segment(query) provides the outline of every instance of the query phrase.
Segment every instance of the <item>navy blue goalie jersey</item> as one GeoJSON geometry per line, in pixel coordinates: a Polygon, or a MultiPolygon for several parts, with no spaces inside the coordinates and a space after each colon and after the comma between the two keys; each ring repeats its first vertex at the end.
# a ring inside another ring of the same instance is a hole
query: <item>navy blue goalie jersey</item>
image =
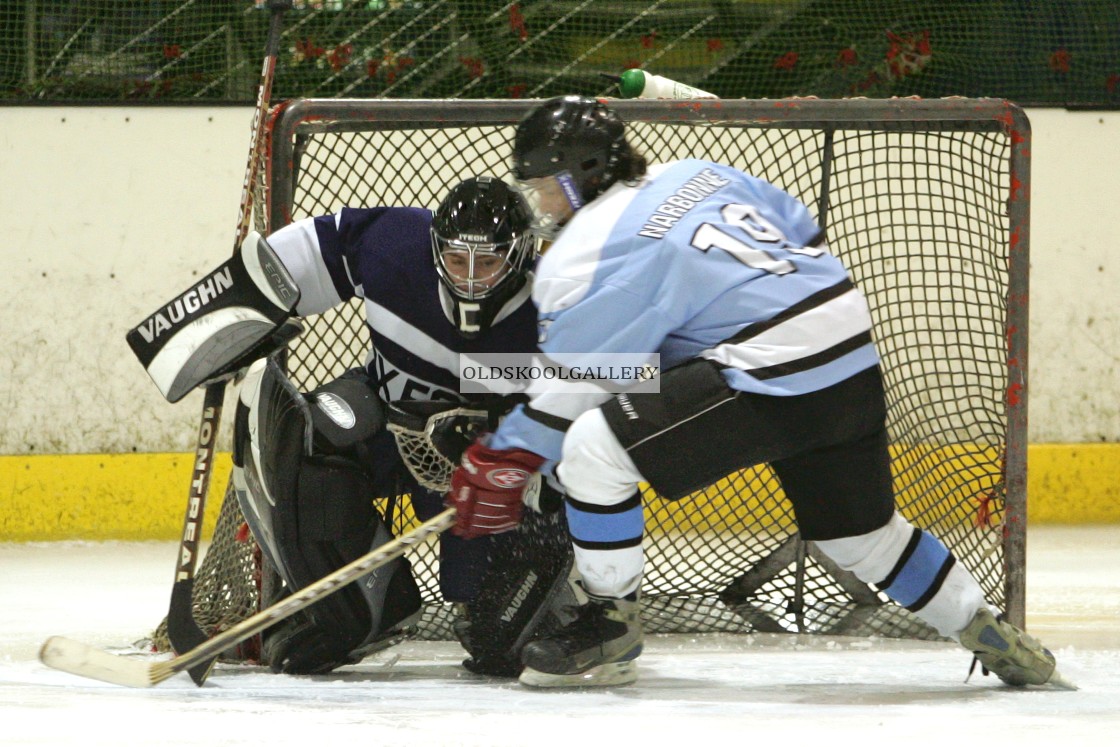
{"type": "Polygon", "coordinates": [[[439,280],[434,264],[430,235],[432,212],[421,208],[387,207],[379,208],[344,208],[337,214],[299,220],[268,236],[268,241],[292,275],[302,292],[296,311],[301,317],[322,313],[356,297],[362,300],[373,347],[363,364],[377,383],[383,401],[406,399],[463,401],[480,396],[460,394],[460,354],[521,353],[536,350],[537,311],[530,297],[532,278],[504,306],[489,329],[470,339],[462,336],[451,321],[452,308],[448,291],[439,280]]]}

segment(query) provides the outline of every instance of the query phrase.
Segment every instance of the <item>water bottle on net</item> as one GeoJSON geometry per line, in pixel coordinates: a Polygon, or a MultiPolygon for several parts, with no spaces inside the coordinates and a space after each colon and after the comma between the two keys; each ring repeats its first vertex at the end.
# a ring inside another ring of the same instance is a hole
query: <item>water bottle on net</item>
{"type": "Polygon", "coordinates": [[[651,74],[637,68],[624,71],[618,81],[621,98],[685,99],[703,98],[712,99],[718,98],[716,95],[665,77],[651,74]]]}

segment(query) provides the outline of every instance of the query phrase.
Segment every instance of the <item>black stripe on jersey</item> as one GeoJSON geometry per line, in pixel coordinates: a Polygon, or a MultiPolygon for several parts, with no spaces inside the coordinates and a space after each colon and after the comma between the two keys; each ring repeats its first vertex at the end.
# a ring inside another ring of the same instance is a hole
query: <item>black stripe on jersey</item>
{"type": "Polygon", "coordinates": [[[748,374],[759,380],[770,379],[794,374],[824,365],[872,342],[871,331],[864,331],[821,352],[793,361],[766,367],[746,370],[748,374]]]}
{"type": "Polygon", "coordinates": [[[586,550],[613,550],[629,548],[641,545],[642,541],[642,537],[640,536],[632,539],[606,542],[598,541],[583,541],[573,537],[572,540],[573,545],[586,550]]]}
{"type": "Polygon", "coordinates": [[[529,405],[525,405],[524,410],[525,416],[534,421],[554,430],[565,432],[571,426],[573,421],[553,415],[534,409],[529,405]]]}
{"type": "Polygon", "coordinates": [[[641,494],[637,492],[632,496],[620,503],[607,506],[582,502],[567,495],[566,502],[576,509],[584,513],[601,514],[612,514],[623,513],[641,505],[641,494]]]}
{"type": "Polygon", "coordinates": [[[893,583],[897,576],[905,566],[915,551],[922,537],[921,530],[914,526],[911,537],[896,563],[886,578],[874,585],[878,588],[883,589],[888,588],[893,583]]]}
{"type": "Polygon", "coordinates": [[[754,323],[750,325],[724,342],[733,344],[746,341],[794,317],[826,303],[852,290],[854,286],[850,280],[846,278],[832,286],[822,289],[789,307],[770,319],[754,323]]]}
{"type": "Polygon", "coordinates": [[[911,604],[906,607],[907,611],[916,612],[922,609],[940,590],[946,578],[956,561],[955,557],[950,553],[937,573],[933,581],[925,593],[911,604]]]}

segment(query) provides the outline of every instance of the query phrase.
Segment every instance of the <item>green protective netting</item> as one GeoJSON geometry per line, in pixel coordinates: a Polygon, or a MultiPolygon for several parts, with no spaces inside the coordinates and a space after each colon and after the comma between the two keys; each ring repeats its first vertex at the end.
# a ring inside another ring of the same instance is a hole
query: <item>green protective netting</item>
{"type": "MultiPolygon", "coordinates": [[[[298,0],[286,15],[274,97],[525,98],[571,93],[598,95],[618,93],[613,83],[601,76],[638,68],[679,80],[726,98],[943,96],[998,97],[1033,105],[1120,106],[1120,4],[1113,0],[941,0],[931,3],[908,0],[518,0],[298,0]]],[[[0,5],[0,100],[62,102],[102,101],[251,102],[255,97],[269,16],[266,0],[5,0],[0,5]]]]}

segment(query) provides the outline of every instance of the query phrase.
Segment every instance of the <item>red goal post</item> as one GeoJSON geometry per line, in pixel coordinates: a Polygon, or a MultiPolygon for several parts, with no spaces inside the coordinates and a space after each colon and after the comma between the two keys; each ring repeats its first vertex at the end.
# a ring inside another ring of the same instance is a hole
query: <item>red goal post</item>
{"type": "MultiPolygon", "coordinates": [[[[831,250],[843,260],[870,303],[886,382],[895,492],[899,509],[907,518],[941,538],[977,576],[987,595],[1017,626],[1025,623],[1025,569],[1030,125],[1022,109],[1002,99],[872,100],[619,100],[611,103],[629,125],[630,140],[653,162],[693,156],[728,164],[766,179],[803,200],[827,231],[831,250]]],[[[736,473],[683,501],[671,504],[646,490],[647,554],[643,615],[650,632],[793,632],[935,638],[937,633],[801,541],[789,506],[774,475],[765,465],[736,473]]],[[[451,185],[467,176],[486,173],[508,179],[511,129],[535,102],[511,100],[400,100],[304,99],[276,107],[269,121],[263,187],[267,196],[257,227],[271,232],[299,218],[336,212],[344,206],[407,205],[434,208],[451,185]]],[[[289,367],[296,384],[307,390],[364,361],[369,340],[357,302],[318,317],[290,350],[289,367]]],[[[421,636],[449,638],[449,608],[438,595],[436,554],[430,545],[411,556],[427,604],[421,636]]],[[[416,523],[405,499],[395,525],[398,534],[416,523]]],[[[214,566],[243,566],[216,559],[214,566]]]]}

